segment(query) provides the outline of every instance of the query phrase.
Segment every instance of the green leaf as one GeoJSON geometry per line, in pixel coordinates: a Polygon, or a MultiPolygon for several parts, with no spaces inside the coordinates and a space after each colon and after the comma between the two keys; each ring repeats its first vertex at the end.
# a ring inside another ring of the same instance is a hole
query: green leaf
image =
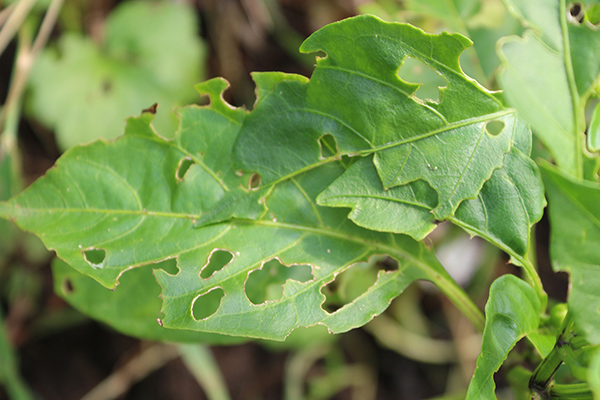
{"type": "MultiPolygon", "coordinates": [[[[506,157],[502,168],[495,170],[492,176],[484,185],[476,199],[464,201],[458,208],[454,217],[448,219],[473,234],[483,237],[513,255],[524,256],[529,246],[530,227],[541,218],[545,204],[543,184],[537,167],[533,161],[514,147],[506,157]]],[[[381,231],[408,234],[420,241],[436,227],[434,217],[431,212],[437,203],[436,193],[423,181],[416,181],[407,185],[384,190],[378,179],[370,158],[364,158],[350,167],[350,169],[318,196],[317,201],[320,205],[339,207],[352,207],[352,212],[347,216],[359,225],[366,228],[381,231]]],[[[529,148],[525,146],[524,150],[529,152],[529,148]]]]}
{"type": "Polygon", "coordinates": [[[45,124],[55,129],[60,147],[64,149],[99,138],[114,138],[123,133],[124,119],[156,102],[160,105],[155,123],[162,133],[171,137],[176,127],[176,117],[171,111],[174,107],[198,98],[191,87],[202,78],[204,49],[196,34],[197,24],[192,11],[186,5],[169,2],[152,2],[132,1],[124,3],[115,9],[106,20],[104,41],[99,45],[87,38],[74,33],[66,33],[58,41],[58,51],[51,49],[45,50],[37,60],[31,78],[31,112],[45,124]]]}
{"type": "MultiPolygon", "coordinates": [[[[227,229],[212,241],[197,248],[195,256],[207,263],[210,253],[216,249],[223,249],[232,253],[232,261],[207,279],[198,279],[204,264],[196,262],[195,267],[182,268],[176,276],[158,271],[156,277],[163,290],[161,296],[164,301],[164,326],[281,340],[297,327],[324,324],[334,333],[342,332],[364,324],[383,311],[392,299],[402,293],[406,286],[417,279],[447,281],[447,274],[434,257],[423,245],[406,237],[367,231],[357,227],[347,220],[341,210],[317,206],[313,198],[344,170],[340,165],[331,163],[276,185],[266,201],[267,215],[258,220],[234,219],[223,225],[227,229]],[[391,272],[379,271],[376,283],[349,304],[332,314],[322,308],[325,297],[320,290],[339,273],[354,264],[365,261],[378,254],[388,254],[400,263],[399,269],[391,272]],[[282,297],[278,300],[257,304],[251,302],[245,288],[249,274],[275,258],[290,269],[300,265],[310,265],[312,278],[304,281],[287,280],[281,289],[282,297]],[[212,316],[201,318],[193,316],[194,302],[217,290],[221,293],[219,309],[212,316]]],[[[178,262],[187,262],[188,257],[181,255],[178,262]]],[[[450,285],[446,283],[440,285],[445,291],[450,285]]]]}
{"type": "MultiPolygon", "coordinates": [[[[81,312],[93,318],[103,322],[120,332],[132,336],[149,340],[156,340],[178,342],[228,344],[241,342],[245,339],[189,331],[170,329],[160,326],[157,321],[160,316],[161,302],[159,298],[160,288],[153,277],[152,270],[149,266],[136,268],[128,272],[121,277],[119,286],[113,291],[107,289],[91,278],[84,275],[72,268],[63,261],[57,258],[53,261],[52,266],[55,292],[72,306],[81,312]]],[[[154,268],[173,268],[174,261],[155,264],[154,268]]]]}
{"type": "Polygon", "coordinates": [[[569,313],[573,316],[576,326],[582,331],[589,342],[595,345],[600,344],[600,293],[598,289],[600,282],[600,217],[600,187],[594,183],[578,180],[547,164],[543,164],[541,169],[548,197],[551,228],[550,251],[554,270],[567,272],[570,276],[570,288],[568,296],[569,313]]]}
{"type": "Polygon", "coordinates": [[[340,155],[366,155],[374,153],[374,163],[385,190],[421,179],[425,181],[438,193],[438,205],[432,210],[437,219],[449,218],[464,199],[476,197],[483,184],[502,163],[516,133],[514,111],[504,108],[499,99],[462,73],[458,62],[461,53],[471,42],[459,34],[431,35],[409,25],[384,22],[372,16],[360,16],[329,25],[315,33],[302,44],[301,52],[325,52],[327,56],[318,58],[316,68],[309,82],[284,79],[259,101],[245,122],[235,148],[235,156],[240,169],[258,172],[264,185],[277,182],[328,162],[340,155]],[[420,85],[403,81],[396,74],[406,57],[420,61],[446,80],[447,85],[440,89],[440,103],[426,102],[413,95],[420,85]],[[324,157],[319,144],[326,133],[335,139],[337,150],[335,157],[324,157]],[[493,135],[486,130],[486,123],[497,120],[505,127],[493,135]]]}
{"type": "Polygon", "coordinates": [[[600,72],[600,31],[586,23],[580,23],[572,17],[565,1],[529,0],[506,0],[508,7],[529,29],[523,38],[511,38],[504,41],[499,52],[503,64],[503,68],[498,78],[506,98],[510,104],[517,108],[524,119],[532,125],[534,131],[549,150],[558,165],[576,176],[581,176],[583,169],[582,162],[581,144],[584,128],[584,106],[589,96],[595,88],[595,82],[600,72]]]}
{"type": "Polygon", "coordinates": [[[542,309],[540,301],[534,289],[525,282],[512,275],[504,275],[496,280],[491,286],[489,298],[485,308],[486,319],[481,352],[477,360],[477,365],[467,393],[466,399],[495,399],[495,386],[493,375],[498,370],[510,351],[522,337],[537,330],[540,320],[540,316],[542,309]]]}
{"type": "Polygon", "coordinates": [[[10,216],[24,229],[35,232],[49,249],[54,249],[61,258],[78,271],[92,277],[107,287],[114,287],[123,271],[130,268],[175,257],[179,252],[209,240],[225,228],[217,226],[202,230],[193,229],[194,222],[204,212],[212,207],[229,189],[245,182],[249,177],[234,174],[230,154],[231,148],[245,114],[243,110],[226,107],[220,97],[227,84],[222,80],[216,78],[197,87],[209,94],[213,105],[209,108],[190,106],[180,110],[182,125],[175,139],[168,141],[155,134],[150,124],[154,115],[146,113],[139,117],[129,119],[124,137],[112,143],[99,141],[87,146],[71,148],[43,178],[37,181],[27,190],[7,203],[0,203],[0,216],[10,216]],[[131,155],[144,154],[138,158],[131,155]]]}
{"type": "Polygon", "coordinates": [[[176,259],[178,272],[173,274],[158,270],[154,275],[161,286],[165,327],[282,340],[296,327],[324,324],[333,332],[342,332],[364,324],[380,313],[415,279],[433,280],[477,325],[482,321],[478,311],[424,245],[404,236],[372,232],[358,227],[346,218],[342,210],[315,205],[315,197],[345,170],[340,162],[333,162],[272,186],[263,206],[266,211],[256,220],[233,218],[226,222],[194,228],[195,223],[240,187],[247,187],[253,177],[237,173],[232,167],[231,149],[246,114],[243,110],[230,108],[220,97],[227,84],[216,78],[198,86],[211,97],[211,107],[190,106],[181,110],[181,126],[174,140],[166,140],[154,133],[150,124],[153,116],[148,113],[128,121],[125,136],[111,143],[102,141],[68,150],[49,172],[20,195],[0,205],[0,216],[14,219],[19,226],[40,236],[47,247],[56,250],[58,256],[79,272],[96,280],[106,287],[115,287],[132,269],[167,260],[176,259]],[[374,285],[352,302],[331,314],[321,307],[325,297],[320,290],[346,268],[380,254],[388,254],[399,262],[400,268],[392,271],[381,270],[374,285]],[[266,263],[275,259],[291,269],[310,266],[309,280],[287,280],[281,289],[282,299],[253,304],[246,293],[246,279],[266,263]],[[131,157],[140,152],[144,157],[131,157]]]}

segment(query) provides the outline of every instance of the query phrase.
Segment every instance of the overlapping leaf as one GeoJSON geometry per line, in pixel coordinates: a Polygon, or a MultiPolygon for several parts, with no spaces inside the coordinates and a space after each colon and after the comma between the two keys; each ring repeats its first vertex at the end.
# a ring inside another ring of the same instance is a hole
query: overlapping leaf
{"type": "Polygon", "coordinates": [[[575,4],[570,2],[569,7],[582,7],[582,16],[572,15],[577,10],[567,8],[567,1],[541,0],[506,0],[508,7],[529,29],[523,39],[517,38],[506,40],[501,48],[500,56],[503,61],[503,69],[499,77],[499,81],[510,104],[514,105],[526,121],[530,123],[542,142],[547,146],[558,165],[576,176],[582,176],[582,155],[579,146],[585,127],[583,123],[585,103],[593,90],[600,71],[600,31],[585,18],[585,13],[596,1],[575,4]]]}
{"type": "Polygon", "coordinates": [[[468,389],[466,399],[495,399],[495,386],[493,375],[498,370],[517,341],[529,333],[536,332],[538,328],[542,309],[540,301],[533,288],[523,281],[512,275],[504,275],[492,284],[488,301],[485,309],[486,319],[481,352],[478,358],[476,368],[468,389]]]}
{"type": "MultiPolygon", "coordinates": [[[[455,215],[449,219],[474,234],[484,237],[509,252],[523,256],[529,247],[529,231],[531,226],[541,218],[544,205],[543,185],[536,164],[527,156],[531,148],[529,135],[522,135],[515,143],[523,152],[515,147],[505,157],[504,165],[493,173],[492,177],[484,185],[476,199],[464,201],[458,208],[455,215]]],[[[419,181],[406,185],[385,190],[377,179],[376,171],[368,158],[356,163],[321,194],[318,199],[319,204],[340,207],[351,207],[352,211],[348,216],[359,225],[371,229],[408,234],[420,240],[435,227],[435,220],[431,211],[437,203],[437,195],[426,183],[419,181]]],[[[528,132],[525,128],[520,132],[528,132]]]]}
{"type": "Polygon", "coordinates": [[[320,139],[329,133],[336,140],[337,155],[374,154],[373,162],[385,190],[419,180],[425,180],[438,194],[438,202],[432,211],[437,219],[449,218],[464,199],[475,198],[494,170],[502,166],[504,156],[510,149],[514,134],[514,111],[504,108],[499,99],[462,73],[458,60],[462,51],[470,45],[470,41],[459,34],[430,35],[407,24],[389,24],[370,16],[361,16],[329,25],[311,36],[301,47],[302,52],[324,52],[327,56],[319,59],[310,81],[281,81],[260,101],[246,120],[235,148],[235,155],[240,168],[259,173],[264,183],[276,182],[327,162],[320,149],[320,139]],[[403,82],[396,74],[406,57],[417,59],[446,79],[447,85],[440,89],[440,103],[424,102],[413,95],[419,84],[403,82]],[[505,127],[492,135],[485,127],[489,121],[497,121],[505,127]]]}
{"type": "MultiPolygon", "coordinates": [[[[150,125],[152,114],[129,119],[125,136],[111,143],[102,141],[69,150],[46,175],[27,190],[7,203],[0,203],[0,216],[13,218],[23,229],[36,232],[48,247],[75,269],[109,287],[114,287],[129,269],[176,258],[178,273],[170,274],[161,270],[154,271],[161,286],[165,327],[281,340],[296,327],[323,323],[333,332],[341,332],[364,324],[380,312],[415,279],[431,279],[477,323],[481,321],[476,309],[468,301],[428,249],[408,237],[369,231],[358,227],[346,218],[343,210],[315,205],[315,197],[345,170],[339,162],[331,162],[318,169],[297,175],[272,187],[262,206],[264,213],[254,220],[236,218],[194,229],[196,221],[241,186],[247,187],[251,176],[238,174],[232,167],[231,147],[246,116],[246,111],[229,107],[221,98],[226,83],[217,79],[199,86],[211,96],[211,107],[187,107],[181,111],[181,127],[175,139],[170,142],[155,134],[150,125]],[[381,271],[375,284],[353,302],[334,313],[327,313],[321,306],[325,298],[320,289],[344,269],[377,254],[389,254],[400,263],[399,269],[391,272],[381,271]],[[312,278],[303,282],[291,280],[284,283],[281,300],[253,305],[245,292],[245,283],[250,273],[274,258],[291,268],[297,264],[310,265],[312,278]],[[214,252],[230,253],[232,260],[207,274],[214,252]]],[[[269,91],[268,78],[258,92],[269,91]]]]}
{"type": "Polygon", "coordinates": [[[556,271],[564,271],[570,274],[570,286],[568,304],[576,325],[585,334],[588,341],[593,344],[600,344],[600,293],[598,289],[600,281],[600,188],[597,184],[576,180],[553,167],[544,164],[542,172],[548,195],[551,227],[551,252],[553,267],[556,271]]]}

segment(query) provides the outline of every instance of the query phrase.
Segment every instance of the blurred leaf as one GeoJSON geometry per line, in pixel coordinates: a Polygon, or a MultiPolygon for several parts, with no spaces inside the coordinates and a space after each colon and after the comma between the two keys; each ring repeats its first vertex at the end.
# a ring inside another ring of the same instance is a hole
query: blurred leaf
{"type": "MultiPolygon", "coordinates": [[[[239,343],[246,339],[182,330],[178,330],[161,327],[157,321],[160,317],[161,301],[159,297],[160,289],[153,276],[152,269],[148,266],[133,269],[122,276],[119,285],[115,290],[108,290],[93,279],[80,273],[61,260],[57,258],[52,263],[55,292],[80,312],[109,325],[118,331],[124,334],[144,339],[177,342],[225,344],[239,343]]],[[[171,267],[169,261],[153,265],[155,269],[171,267]]]]}
{"type": "Polygon", "coordinates": [[[481,352],[477,360],[477,366],[469,386],[466,399],[496,399],[493,375],[500,367],[510,351],[521,338],[528,334],[537,330],[540,320],[541,304],[534,289],[525,282],[512,275],[504,275],[496,280],[491,286],[489,298],[485,308],[486,319],[481,352]]]}
{"type": "Polygon", "coordinates": [[[523,118],[531,124],[534,131],[549,150],[560,167],[577,176],[582,175],[583,163],[579,143],[582,139],[584,127],[582,123],[585,103],[595,87],[595,82],[600,72],[600,32],[589,24],[578,22],[564,6],[564,2],[541,0],[506,0],[508,7],[529,29],[522,38],[514,38],[506,39],[500,49],[503,67],[498,79],[508,101],[518,109],[523,118]]]}
{"type": "Polygon", "coordinates": [[[570,285],[568,297],[569,313],[573,315],[576,326],[585,334],[587,340],[594,345],[600,344],[600,293],[598,289],[600,282],[600,185],[593,183],[575,179],[544,162],[541,169],[548,196],[551,228],[550,251],[554,270],[568,272],[570,285]]]}
{"type": "Polygon", "coordinates": [[[107,17],[103,42],[100,46],[86,38],[74,33],[66,33],[58,40],[58,49],[46,49],[36,62],[31,78],[31,96],[30,111],[45,124],[55,129],[60,147],[64,150],[76,144],[88,142],[101,137],[107,139],[114,138],[122,133],[125,119],[156,102],[160,105],[155,124],[164,135],[171,136],[176,126],[176,118],[172,111],[174,107],[194,100],[197,96],[191,89],[203,76],[204,47],[197,37],[197,22],[191,9],[183,3],[130,1],[121,4],[107,17]]]}

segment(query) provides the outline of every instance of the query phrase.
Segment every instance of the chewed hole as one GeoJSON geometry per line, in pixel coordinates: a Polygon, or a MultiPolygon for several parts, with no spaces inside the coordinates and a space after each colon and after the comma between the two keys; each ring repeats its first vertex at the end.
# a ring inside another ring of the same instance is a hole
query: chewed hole
{"type": "Polygon", "coordinates": [[[575,2],[577,3],[572,3],[569,7],[568,16],[571,21],[580,24],[584,21],[585,13],[584,9],[581,3],[575,2]]]}
{"type": "Polygon", "coordinates": [[[186,173],[192,165],[196,164],[195,163],[191,158],[187,157],[180,159],[180,161],[176,172],[176,177],[178,181],[182,181],[183,180],[186,173]]]}
{"type": "Polygon", "coordinates": [[[506,124],[502,121],[496,120],[491,120],[493,121],[488,121],[485,126],[486,132],[492,136],[496,136],[500,134],[503,130],[506,124]]]}
{"type": "Polygon", "coordinates": [[[165,271],[167,273],[171,275],[177,275],[179,271],[179,269],[177,265],[177,260],[174,258],[166,260],[165,260],[158,263],[153,267],[156,269],[161,269],[165,271]]]}
{"type": "Polygon", "coordinates": [[[261,268],[251,272],[248,277],[245,284],[245,291],[248,298],[253,304],[261,304],[267,301],[275,301],[281,299],[283,295],[283,286],[287,280],[292,280],[304,283],[313,279],[312,268],[308,265],[295,265],[285,266],[276,258],[264,263],[261,268]]]}
{"type": "Polygon", "coordinates": [[[104,249],[100,249],[90,248],[92,249],[83,250],[82,252],[85,259],[92,267],[101,267],[106,257],[106,252],[104,249]]]}
{"type": "Polygon", "coordinates": [[[210,277],[216,272],[222,269],[226,265],[233,259],[233,255],[230,251],[216,249],[212,251],[207,261],[207,263],[202,269],[200,273],[200,277],[204,279],[208,279],[210,277]]]}
{"type": "Polygon", "coordinates": [[[388,272],[399,269],[396,261],[388,257],[374,257],[368,262],[363,262],[355,264],[343,272],[336,276],[334,280],[322,288],[321,291],[325,296],[326,299],[322,306],[325,311],[332,314],[346,305],[351,303],[363,294],[367,292],[371,286],[375,284],[380,270],[388,272]]]}
{"type": "Polygon", "coordinates": [[[65,295],[69,295],[73,293],[74,291],[74,287],[72,282],[71,279],[67,278],[63,280],[62,288],[63,292],[65,295]]]}
{"type": "Polygon", "coordinates": [[[338,154],[337,144],[334,137],[330,134],[325,134],[319,138],[318,142],[320,147],[321,155],[322,160],[326,158],[332,157],[338,154]]]}
{"type": "Polygon", "coordinates": [[[224,296],[224,291],[220,288],[215,288],[210,290],[210,291],[195,298],[192,303],[192,315],[194,319],[198,321],[207,318],[216,313],[220,306],[222,297],[224,296]]]}
{"type": "Polygon", "coordinates": [[[398,72],[398,76],[403,80],[409,83],[415,83],[420,85],[413,95],[426,102],[427,101],[439,102],[440,94],[440,88],[445,87],[447,83],[446,80],[433,69],[421,61],[410,57],[406,57],[403,62],[402,66],[398,72]]]}
{"type": "Polygon", "coordinates": [[[255,190],[259,188],[261,183],[261,178],[259,174],[257,173],[253,173],[249,180],[248,187],[249,190],[255,190]]]}

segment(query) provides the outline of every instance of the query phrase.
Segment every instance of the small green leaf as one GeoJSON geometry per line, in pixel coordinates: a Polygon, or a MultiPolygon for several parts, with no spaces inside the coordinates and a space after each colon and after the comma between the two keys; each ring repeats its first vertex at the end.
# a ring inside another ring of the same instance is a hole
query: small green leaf
{"type": "Polygon", "coordinates": [[[483,336],[482,349],[477,361],[477,365],[466,396],[466,400],[491,399],[496,399],[493,375],[498,370],[510,351],[522,337],[537,330],[540,321],[541,303],[534,289],[526,283],[512,275],[504,275],[496,280],[491,286],[489,298],[485,308],[486,321],[483,336]]]}
{"type": "Polygon", "coordinates": [[[431,35],[409,25],[396,23],[386,23],[372,16],[360,16],[329,25],[313,34],[301,47],[302,52],[326,52],[326,57],[318,58],[316,68],[309,82],[284,78],[268,92],[259,85],[257,90],[263,96],[245,122],[235,147],[235,157],[240,168],[259,173],[264,184],[278,182],[332,160],[322,157],[319,140],[326,133],[333,137],[340,155],[366,155],[374,153],[374,164],[385,190],[421,179],[426,181],[438,194],[438,203],[433,210],[435,218],[442,219],[451,216],[464,199],[476,197],[483,184],[502,163],[514,137],[523,126],[515,124],[515,111],[505,109],[496,95],[484,89],[462,72],[459,65],[460,53],[470,45],[470,41],[458,34],[431,35]],[[415,96],[418,84],[405,82],[398,77],[398,70],[407,58],[418,60],[443,78],[447,83],[440,91],[440,103],[423,101],[415,96]],[[484,129],[489,121],[500,121],[505,126],[497,136],[484,129]]]}
{"type": "MultiPolygon", "coordinates": [[[[159,325],[161,302],[159,298],[160,289],[152,274],[152,270],[149,266],[133,269],[121,277],[119,286],[114,290],[108,290],[93,279],[80,273],[58,258],[52,262],[52,269],[54,280],[54,291],[76,309],[89,316],[105,323],[122,333],[132,336],[149,340],[155,340],[196,343],[230,344],[240,342],[244,339],[190,331],[169,329],[159,325]]],[[[155,264],[155,268],[167,268],[170,262],[155,264]]],[[[171,260],[174,267],[175,261],[171,260]]]]}
{"type": "Polygon", "coordinates": [[[418,240],[422,239],[435,228],[434,218],[430,211],[437,205],[437,194],[428,184],[421,180],[405,185],[384,190],[379,179],[371,157],[365,157],[352,165],[350,169],[319,195],[316,202],[320,205],[334,207],[351,207],[352,211],[347,217],[364,228],[380,231],[407,234],[418,240]]]}
{"type": "Polygon", "coordinates": [[[197,23],[192,12],[186,5],[169,2],[154,2],[133,1],[124,3],[115,9],[106,20],[104,42],[100,45],[76,33],[66,33],[58,40],[58,49],[46,49],[37,60],[30,80],[31,94],[31,112],[45,124],[55,129],[60,147],[66,149],[76,144],[88,142],[101,137],[109,139],[122,134],[125,119],[156,102],[159,106],[155,124],[164,135],[171,136],[176,127],[177,121],[172,109],[198,97],[191,88],[202,78],[203,44],[196,38],[197,23]]]}
{"type": "Polygon", "coordinates": [[[570,276],[570,288],[568,298],[569,312],[573,317],[576,326],[584,333],[587,340],[594,345],[600,344],[600,293],[598,289],[600,281],[600,187],[595,183],[575,179],[554,167],[544,163],[541,169],[548,196],[551,228],[551,236],[550,251],[554,270],[568,272],[570,276]]]}

